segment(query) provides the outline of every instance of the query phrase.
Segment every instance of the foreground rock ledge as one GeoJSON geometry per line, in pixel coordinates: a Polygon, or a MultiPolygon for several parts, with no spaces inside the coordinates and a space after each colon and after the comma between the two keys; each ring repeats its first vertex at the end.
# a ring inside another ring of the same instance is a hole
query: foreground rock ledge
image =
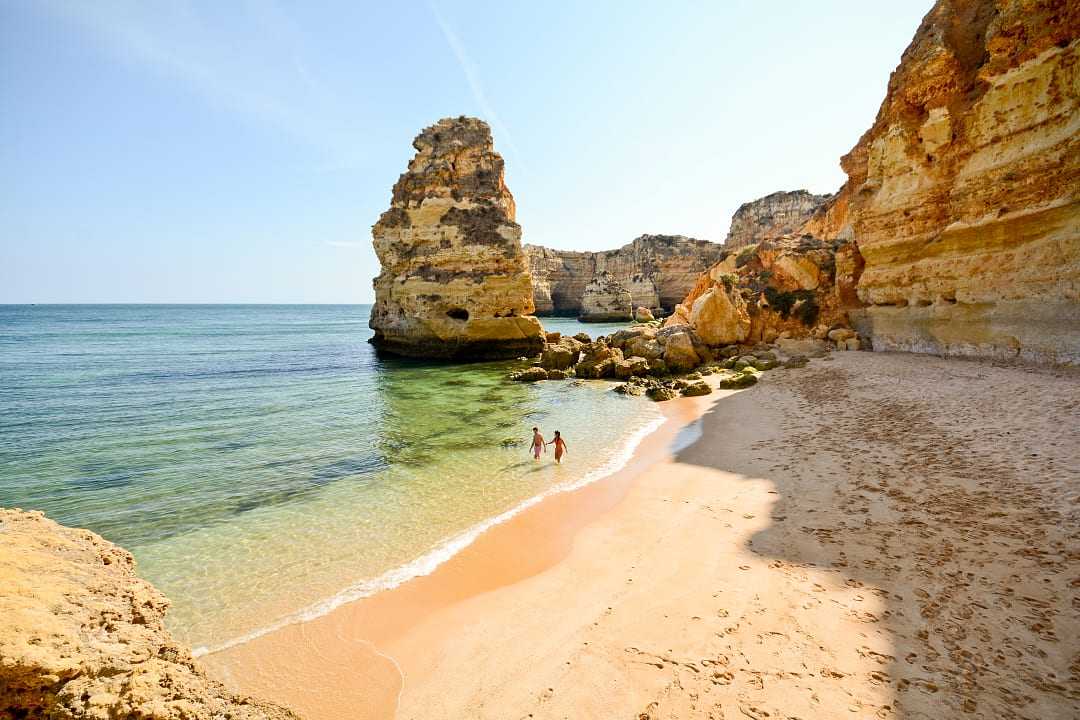
{"type": "Polygon", "coordinates": [[[162,593],[136,575],[132,554],[89,531],[63,527],[38,513],[0,508],[0,718],[98,719],[133,718],[160,720],[262,719],[285,720],[298,718],[290,710],[235,694],[208,678],[187,649],[177,644],[162,624],[169,603],[162,593]]]}
{"type": "Polygon", "coordinates": [[[394,187],[391,206],[373,228],[374,248],[381,264],[381,274],[374,280],[375,300],[369,325],[375,332],[372,342],[381,350],[406,356],[460,359],[494,359],[538,354],[543,346],[543,329],[535,317],[532,285],[521,243],[521,228],[515,221],[515,202],[504,182],[504,160],[495,152],[489,125],[475,118],[446,118],[421,132],[412,145],[418,151],[394,187]]]}

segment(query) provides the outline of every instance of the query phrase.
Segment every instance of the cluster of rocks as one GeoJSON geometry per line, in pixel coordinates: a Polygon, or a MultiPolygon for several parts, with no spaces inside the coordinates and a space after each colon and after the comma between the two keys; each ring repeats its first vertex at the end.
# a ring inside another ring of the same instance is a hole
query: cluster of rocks
{"type": "Polygon", "coordinates": [[[805,366],[810,356],[823,356],[832,348],[825,340],[796,340],[786,348],[779,345],[759,344],[752,346],[733,344],[721,347],[709,347],[688,325],[660,327],[658,322],[639,324],[593,340],[584,332],[571,337],[548,332],[544,350],[532,366],[511,372],[510,380],[525,382],[566,379],[571,377],[625,381],[614,388],[616,392],[633,396],[645,395],[654,400],[663,401],[682,395],[691,396],[708,394],[712,391],[709,383],[704,382],[704,376],[721,374],[716,386],[722,388],[745,388],[757,382],[761,372],[780,367],[796,368],[805,366]]]}

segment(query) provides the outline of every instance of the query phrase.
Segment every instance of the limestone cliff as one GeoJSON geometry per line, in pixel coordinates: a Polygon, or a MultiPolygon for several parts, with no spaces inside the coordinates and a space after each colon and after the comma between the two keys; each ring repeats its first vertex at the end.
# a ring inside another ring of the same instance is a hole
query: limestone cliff
{"type": "Polygon", "coordinates": [[[297,717],[283,708],[234,694],[208,678],[187,649],[176,644],[162,623],[169,601],[151,585],[137,576],[132,555],[91,532],[63,527],[36,512],[0,509],[0,692],[0,717],[96,720],[139,718],[146,720],[210,720],[222,717],[237,720],[285,720],[297,717]]]}
{"type": "Polygon", "coordinates": [[[533,314],[532,285],[521,243],[521,227],[516,223],[514,199],[505,184],[503,159],[495,152],[489,125],[476,118],[444,119],[422,131],[413,144],[417,152],[394,187],[391,206],[373,227],[374,247],[383,269],[374,282],[376,297],[369,324],[376,333],[372,341],[380,349],[403,355],[468,359],[512,357],[539,353],[543,343],[542,327],[533,314]]]}
{"type": "Polygon", "coordinates": [[[579,315],[582,309],[582,299],[586,286],[600,273],[606,271],[631,294],[633,306],[669,312],[682,300],[701,274],[718,259],[724,249],[717,243],[680,236],[658,235],[642,235],[620,249],[602,252],[579,252],[558,250],[532,245],[525,246],[534,288],[534,301],[537,313],[543,315],[579,315]]]}
{"type": "Polygon", "coordinates": [[[730,228],[725,243],[726,248],[735,249],[793,233],[810,219],[829,199],[830,195],[814,195],[805,190],[776,192],[759,199],[742,204],[732,217],[730,228]]]}
{"type": "Polygon", "coordinates": [[[876,349],[1019,358],[1036,361],[1080,363],[1080,46],[1080,4],[1063,0],[939,0],[926,16],[893,75],[875,123],[841,161],[849,181],[812,231],[851,232],[866,263],[856,293],[869,307],[851,316],[876,349]]]}
{"type": "Polygon", "coordinates": [[[633,319],[632,293],[621,285],[607,270],[599,272],[585,288],[581,301],[582,305],[579,319],[583,322],[604,322],[627,321],[633,319]]]}

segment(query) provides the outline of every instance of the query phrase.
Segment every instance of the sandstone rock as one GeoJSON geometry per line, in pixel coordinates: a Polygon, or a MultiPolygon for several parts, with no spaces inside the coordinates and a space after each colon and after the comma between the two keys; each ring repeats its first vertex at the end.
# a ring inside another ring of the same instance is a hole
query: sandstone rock
{"type": "Polygon", "coordinates": [[[578,376],[584,378],[602,378],[614,376],[615,365],[623,359],[622,352],[617,348],[613,348],[603,343],[595,342],[585,348],[582,358],[576,366],[575,371],[578,376]]]}
{"type": "Polygon", "coordinates": [[[573,340],[574,339],[582,343],[588,344],[592,342],[592,338],[588,334],[584,332],[579,332],[573,336],[573,340]]]}
{"type": "Polygon", "coordinates": [[[545,343],[552,344],[559,343],[561,339],[561,332],[545,332],[545,343]]]}
{"type": "Polygon", "coordinates": [[[750,328],[750,320],[743,298],[737,293],[728,290],[721,285],[710,288],[693,302],[690,314],[690,324],[707,345],[720,345],[742,341],[747,338],[750,328]]]}
{"type": "Polygon", "coordinates": [[[678,392],[671,388],[660,386],[649,388],[647,392],[648,397],[655,401],[666,401],[678,397],[678,392]]]}
{"type": "Polygon", "coordinates": [[[739,389],[748,387],[756,384],[758,380],[758,376],[753,373],[737,373],[737,374],[725,377],[718,381],[717,387],[724,389],[739,389]]]}
{"type": "Polygon", "coordinates": [[[860,341],[856,336],[851,338],[847,338],[842,344],[844,350],[852,351],[856,351],[860,349],[861,345],[860,341]]]}
{"type": "Polygon", "coordinates": [[[0,509],[0,707],[0,717],[97,720],[134,717],[144,720],[284,720],[298,717],[281,707],[236,694],[208,678],[187,649],[177,644],[163,625],[169,601],[151,585],[137,576],[132,555],[91,532],[63,527],[36,512],[0,509]]]}
{"type": "Polygon", "coordinates": [[[634,319],[641,322],[647,322],[655,320],[655,318],[651,310],[648,307],[640,306],[635,309],[634,315],[634,319]]]}
{"type": "Polygon", "coordinates": [[[837,328],[828,332],[827,337],[834,342],[841,343],[847,340],[847,339],[855,337],[856,333],[848,328],[837,328]]]}
{"type": "Polygon", "coordinates": [[[683,372],[694,368],[702,362],[701,356],[697,351],[691,329],[687,326],[666,327],[657,335],[657,339],[662,345],[664,351],[663,358],[670,372],[683,372]]]}
{"type": "Polygon", "coordinates": [[[512,380],[520,382],[534,382],[548,379],[548,371],[541,367],[532,367],[512,372],[509,377],[512,380]]]}
{"type": "Polygon", "coordinates": [[[645,394],[647,389],[641,385],[633,383],[625,383],[615,386],[614,391],[618,393],[634,396],[640,396],[645,394]]]}
{"type": "Polygon", "coordinates": [[[889,81],[887,94],[873,125],[841,162],[849,179],[840,194],[847,197],[846,219],[865,263],[856,293],[869,307],[851,312],[855,329],[871,339],[874,349],[1015,358],[1041,362],[1080,363],[1080,122],[1077,81],[1080,58],[1080,16],[1073,2],[1010,2],[939,0],[926,16],[889,81]]]}
{"type": "Polygon", "coordinates": [[[646,359],[639,357],[633,357],[616,362],[613,371],[614,376],[619,379],[626,379],[632,376],[642,376],[646,375],[649,369],[649,365],[646,359]]]}
{"type": "Polygon", "coordinates": [[[805,190],[798,190],[787,192],[777,192],[741,205],[732,218],[729,232],[725,241],[725,249],[740,248],[794,232],[811,218],[818,209],[829,199],[830,195],[814,195],[805,190]]]}
{"type": "Polygon", "coordinates": [[[709,394],[712,392],[712,388],[705,381],[698,381],[690,384],[681,391],[684,396],[701,396],[709,394]]]}
{"type": "Polygon", "coordinates": [[[660,358],[657,358],[648,360],[649,374],[653,376],[664,376],[670,374],[670,370],[664,360],[660,358]]]}
{"type": "Polygon", "coordinates": [[[607,271],[631,294],[633,306],[668,312],[684,297],[696,281],[698,276],[718,260],[724,249],[718,243],[679,236],[657,235],[644,235],[619,249],[605,252],[578,252],[557,250],[531,245],[524,246],[533,278],[535,305],[539,315],[580,315],[585,287],[599,272],[607,271]]]}
{"type": "Polygon", "coordinates": [[[821,357],[827,353],[827,348],[823,340],[808,339],[781,339],[777,341],[777,345],[785,355],[806,355],[812,357],[821,357]]]}
{"type": "Polygon", "coordinates": [[[788,368],[804,368],[809,362],[809,358],[803,355],[796,355],[783,362],[783,367],[788,368]]]}
{"type": "Polygon", "coordinates": [[[374,282],[375,300],[369,325],[375,332],[372,342],[382,350],[404,355],[469,359],[533,356],[541,351],[544,331],[533,313],[532,286],[520,240],[521,228],[516,224],[514,199],[505,185],[503,160],[494,150],[489,127],[478,119],[462,117],[442,120],[421,132],[414,142],[417,153],[395,185],[391,206],[373,227],[374,248],[383,269],[374,282]]]}
{"type": "Polygon", "coordinates": [[[608,271],[602,271],[585,288],[582,296],[579,320],[583,322],[604,322],[627,321],[632,319],[632,296],[608,271]]]}
{"type": "Polygon", "coordinates": [[[577,357],[577,352],[566,346],[561,344],[549,345],[544,349],[540,359],[541,367],[548,370],[565,370],[573,366],[577,357]]]}
{"type": "Polygon", "coordinates": [[[568,378],[571,376],[569,371],[565,370],[551,369],[547,371],[547,380],[563,380],[568,378]]]}

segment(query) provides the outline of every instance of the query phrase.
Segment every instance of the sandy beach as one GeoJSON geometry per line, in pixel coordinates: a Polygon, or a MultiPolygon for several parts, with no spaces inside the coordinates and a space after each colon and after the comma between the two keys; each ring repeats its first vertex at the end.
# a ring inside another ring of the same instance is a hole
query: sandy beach
{"type": "Polygon", "coordinates": [[[848,352],[813,361],[807,368],[770,371],[755,388],[664,403],[669,422],[643,442],[625,469],[584,489],[552,497],[488,532],[432,574],[203,659],[210,672],[235,688],[286,704],[310,720],[346,718],[1069,718],[1080,714],[1080,552],[1077,492],[1080,482],[1080,378],[1075,371],[894,354],[848,352]]]}

